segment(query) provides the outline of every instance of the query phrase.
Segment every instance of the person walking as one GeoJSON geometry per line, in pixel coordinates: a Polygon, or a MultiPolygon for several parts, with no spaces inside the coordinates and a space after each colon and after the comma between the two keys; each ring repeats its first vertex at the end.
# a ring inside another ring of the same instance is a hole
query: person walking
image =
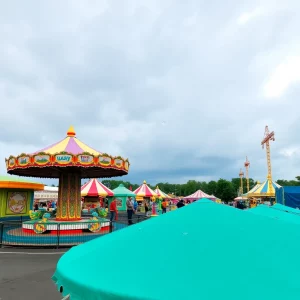
{"type": "Polygon", "coordinates": [[[132,219],[134,211],[134,207],[131,197],[129,197],[126,202],[127,213],[128,219],[128,225],[132,225],[133,224],[132,219]]]}
{"type": "Polygon", "coordinates": [[[184,201],[182,198],[177,204],[177,208],[180,208],[185,206],[184,201]]]}
{"type": "Polygon", "coordinates": [[[117,220],[118,213],[117,206],[117,202],[115,197],[111,203],[110,204],[110,208],[109,206],[110,212],[110,222],[114,221],[112,220],[117,220]]]}
{"type": "Polygon", "coordinates": [[[166,213],[167,212],[167,208],[168,204],[166,200],[167,199],[163,199],[163,200],[161,204],[162,210],[162,214],[166,213]]]}
{"type": "Polygon", "coordinates": [[[147,201],[146,199],[144,203],[145,211],[145,216],[148,217],[149,206],[147,201]]]}

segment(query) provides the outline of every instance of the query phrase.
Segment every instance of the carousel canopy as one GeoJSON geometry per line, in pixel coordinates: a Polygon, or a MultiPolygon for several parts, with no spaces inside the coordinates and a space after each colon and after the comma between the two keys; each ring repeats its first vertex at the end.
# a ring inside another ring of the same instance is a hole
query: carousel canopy
{"type": "Polygon", "coordinates": [[[160,198],[164,199],[168,198],[166,199],[171,199],[171,197],[167,195],[167,194],[160,190],[158,186],[157,186],[155,190],[154,191],[158,196],[160,198]]]}
{"type": "Polygon", "coordinates": [[[113,192],[115,197],[136,197],[136,196],[133,192],[128,189],[122,184],[120,184],[117,188],[113,189],[113,192]]]}
{"type": "Polygon", "coordinates": [[[250,191],[242,195],[243,197],[247,197],[248,195],[253,193],[254,192],[260,187],[261,183],[258,181],[254,187],[250,190],[248,190],[250,191]]]}
{"type": "Polygon", "coordinates": [[[216,197],[209,195],[200,190],[199,190],[194,193],[188,196],[184,197],[184,199],[193,200],[197,200],[203,198],[212,199],[216,199],[216,197]]]}
{"type": "Polygon", "coordinates": [[[0,189],[28,189],[38,191],[44,190],[44,184],[30,181],[24,179],[19,177],[13,176],[0,176],[0,189]]]}
{"type": "Polygon", "coordinates": [[[114,192],[107,187],[102,183],[95,179],[96,178],[90,180],[81,187],[81,196],[86,197],[95,197],[102,196],[100,197],[114,196],[114,192]]]}
{"type": "Polygon", "coordinates": [[[286,299],[293,300],[299,299],[300,289],[299,281],[300,273],[300,261],[297,256],[300,251],[300,232],[298,226],[281,221],[253,214],[227,206],[204,200],[174,211],[113,233],[72,248],[60,258],[53,278],[58,288],[62,287],[64,296],[70,294],[73,300],[79,299],[110,300],[117,299],[162,300],[171,299],[175,300],[184,299],[194,300],[205,299],[215,300],[226,299],[234,300],[247,299],[263,300],[267,299],[278,300],[286,299]],[[145,253],[160,254],[160,262],[156,267],[142,268],[136,277],[136,268],[128,268],[124,277],[124,272],[120,270],[119,261],[115,259],[121,252],[123,257],[131,257],[134,252],[134,261],[144,261],[145,253]],[[105,274],[87,263],[82,263],[88,257],[97,257],[100,248],[106,255],[105,259],[101,261],[101,269],[105,270],[105,274]],[[168,278],[187,278],[174,287],[168,288],[162,283],[168,278]],[[185,255],[179,259],[180,253],[192,253],[195,255],[185,255]],[[263,228],[270,228],[273,230],[260,230],[263,228]],[[154,281],[159,278],[159,285],[154,281]],[[134,289],[132,281],[134,277],[134,289]]]}
{"type": "Polygon", "coordinates": [[[142,185],[133,192],[137,197],[156,197],[158,196],[147,184],[145,180],[142,185]]]}
{"type": "Polygon", "coordinates": [[[129,169],[129,161],[119,156],[115,157],[100,152],[90,147],[76,138],[76,134],[72,125],[68,130],[66,138],[50,146],[44,148],[31,154],[27,154],[23,153],[18,156],[10,156],[6,161],[7,172],[10,174],[14,174],[24,176],[54,178],[59,178],[61,172],[79,172],[82,178],[99,178],[119,176],[127,174],[129,169]]]}
{"type": "Polygon", "coordinates": [[[247,192],[247,197],[258,197],[256,198],[263,197],[275,197],[275,189],[281,187],[280,185],[273,181],[272,183],[271,181],[271,189],[269,184],[270,180],[268,178],[266,181],[261,184],[254,190],[250,193],[250,190],[248,194],[247,192]]]}

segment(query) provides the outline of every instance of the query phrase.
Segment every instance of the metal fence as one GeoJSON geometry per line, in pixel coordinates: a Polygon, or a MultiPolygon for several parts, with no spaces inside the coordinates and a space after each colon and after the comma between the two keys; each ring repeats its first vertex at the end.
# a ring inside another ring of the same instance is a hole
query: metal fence
{"type": "MultiPolygon", "coordinates": [[[[121,215],[118,221],[100,220],[96,222],[88,219],[84,219],[77,223],[59,223],[50,221],[45,223],[39,222],[40,220],[27,222],[15,221],[4,221],[0,222],[0,247],[14,246],[29,247],[49,247],[53,248],[68,247],[80,244],[124,228],[128,226],[128,222],[126,217],[121,215]]],[[[138,223],[147,220],[147,217],[140,215],[136,215],[133,219],[133,223],[138,223]]]]}

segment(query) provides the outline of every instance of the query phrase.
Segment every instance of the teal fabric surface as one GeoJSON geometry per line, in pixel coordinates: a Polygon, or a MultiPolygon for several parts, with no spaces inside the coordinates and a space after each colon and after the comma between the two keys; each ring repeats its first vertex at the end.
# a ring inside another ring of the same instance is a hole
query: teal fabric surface
{"type": "Polygon", "coordinates": [[[300,224],[300,215],[296,214],[292,211],[293,209],[289,212],[283,210],[284,208],[278,206],[276,207],[274,206],[260,205],[256,207],[245,211],[250,213],[259,215],[264,216],[282,221],[287,222],[294,224],[300,224]],[[277,208],[281,208],[279,209],[278,210],[277,208]]]}
{"type": "Polygon", "coordinates": [[[71,300],[119,300],[123,299],[156,300],[266,300],[298,300],[300,296],[300,261],[298,257],[300,250],[300,228],[291,223],[259,215],[209,201],[200,201],[160,216],[115,232],[70,249],[59,261],[53,278],[58,288],[63,287],[64,295],[71,294],[71,300]]]}
{"type": "Polygon", "coordinates": [[[276,209],[289,212],[299,215],[300,215],[300,210],[298,209],[297,209],[287,206],[277,203],[273,205],[272,208],[275,209],[276,209]]]}

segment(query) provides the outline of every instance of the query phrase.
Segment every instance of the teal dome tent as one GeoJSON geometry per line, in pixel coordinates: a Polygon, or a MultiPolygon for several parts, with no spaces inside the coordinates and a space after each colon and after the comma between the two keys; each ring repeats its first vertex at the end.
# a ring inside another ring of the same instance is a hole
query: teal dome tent
{"type": "Polygon", "coordinates": [[[119,211],[126,211],[126,201],[128,197],[130,197],[135,198],[136,196],[133,192],[128,189],[122,184],[121,183],[118,187],[112,190],[114,194],[114,197],[111,197],[109,200],[109,205],[113,198],[117,198],[117,207],[119,211]]]}
{"type": "Polygon", "coordinates": [[[53,277],[58,289],[63,289],[63,296],[70,295],[72,300],[155,300],[269,300],[298,300],[300,293],[300,262],[298,258],[300,251],[300,232],[298,226],[283,221],[254,214],[205,200],[199,202],[124,229],[75,247],[62,256],[57,265],[56,271],[53,277]],[[136,262],[143,262],[154,254],[158,258],[148,265],[138,266],[136,262]],[[105,255],[100,264],[89,263],[88,258],[98,260],[100,248],[105,255]],[[122,255],[125,264],[120,264],[118,259],[122,255]]]}

